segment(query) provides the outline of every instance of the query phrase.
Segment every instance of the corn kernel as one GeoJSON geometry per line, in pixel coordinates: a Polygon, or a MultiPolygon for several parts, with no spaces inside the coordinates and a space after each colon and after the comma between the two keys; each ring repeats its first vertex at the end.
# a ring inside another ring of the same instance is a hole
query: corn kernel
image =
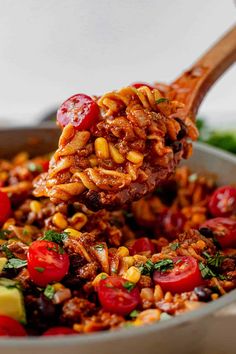
{"type": "Polygon", "coordinates": [[[141,324],[147,324],[155,322],[160,320],[161,311],[158,309],[148,309],[139,313],[135,322],[137,321],[138,325],[141,321],[141,324]]]}
{"type": "Polygon", "coordinates": [[[42,207],[41,203],[37,201],[34,200],[30,202],[30,207],[31,211],[35,213],[39,213],[42,207]]]}
{"type": "Polygon", "coordinates": [[[115,163],[120,164],[124,162],[125,160],[123,156],[122,156],[118,150],[118,149],[115,148],[113,144],[109,143],[109,149],[111,156],[115,163]]]}
{"type": "Polygon", "coordinates": [[[8,178],[8,173],[6,171],[2,171],[1,173],[0,171],[0,180],[2,181],[6,181],[8,178]]]}
{"type": "Polygon", "coordinates": [[[124,256],[126,257],[122,257],[124,258],[122,259],[124,263],[126,263],[128,265],[128,269],[129,268],[134,265],[134,258],[131,256],[124,256]]]}
{"type": "Polygon", "coordinates": [[[95,155],[91,155],[89,158],[89,160],[91,167],[94,167],[98,165],[98,161],[96,156],[95,155]]]}
{"type": "Polygon", "coordinates": [[[154,299],[154,296],[153,289],[149,288],[142,288],[140,294],[141,299],[145,301],[150,301],[151,303],[154,299]]]}
{"type": "Polygon", "coordinates": [[[88,220],[87,216],[84,213],[78,212],[74,214],[71,219],[71,223],[76,230],[79,230],[86,224],[88,220]]]}
{"type": "Polygon", "coordinates": [[[0,271],[1,273],[6,264],[8,260],[6,257],[0,257],[0,271]]]}
{"type": "Polygon", "coordinates": [[[83,326],[84,325],[80,324],[75,323],[73,326],[73,330],[79,333],[81,333],[83,330],[83,326]]]}
{"type": "Polygon", "coordinates": [[[154,299],[155,301],[159,301],[163,299],[164,296],[163,291],[160,285],[159,284],[155,286],[154,291],[154,299]]]}
{"type": "Polygon", "coordinates": [[[216,293],[213,293],[211,296],[212,300],[217,300],[219,297],[220,296],[216,293]]]}
{"type": "Polygon", "coordinates": [[[63,231],[69,233],[70,236],[71,234],[71,236],[79,238],[80,237],[82,233],[72,228],[68,228],[63,231]]]}
{"type": "Polygon", "coordinates": [[[167,302],[171,302],[173,300],[173,296],[172,296],[171,292],[168,291],[168,293],[167,291],[164,297],[164,300],[167,302]]]}
{"type": "Polygon", "coordinates": [[[65,229],[67,226],[67,220],[66,220],[64,215],[62,213],[58,212],[57,213],[53,215],[52,221],[54,225],[61,229],[65,229]]]}
{"type": "Polygon", "coordinates": [[[4,230],[8,229],[10,227],[8,226],[15,225],[16,222],[14,218],[9,218],[4,224],[2,228],[4,230]]]}
{"type": "Polygon", "coordinates": [[[124,278],[131,282],[136,283],[138,282],[141,276],[141,272],[140,271],[137,267],[133,266],[131,266],[124,275],[124,278]]]}
{"type": "Polygon", "coordinates": [[[127,247],[123,246],[122,246],[118,248],[117,253],[118,256],[123,257],[129,256],[129,251],[127,247]]]}
{"type": "Polygon", "coordinates": [[[97,157],[102,159],[106,159],[109,158],[109,149],[108,144],[106,139],[102,137],[100,137],[95,140],[95,152],[97,157]]]}
{"type": "Polygon", "coordinates": [[[64,287],[61,283],[55,283],[51,286],[53,287],[55,292],[58,291],[65,288],[64,287]]]}
{"type": "Polygon", "coordinates": [[[143,154],[140,153],[135,151],[129,151],[127,155],[127,159],[131,162],[135,164],[139,164],[142,163],[144,157],[143,154]]]}
{"type": "Polygon", "coordinates": [[[107,278],[108,276],[108,274],[104,272],[102,272],[98,274],[94,279],[92,283],[93,286],[97,286],[101,280],[107,278]]]}

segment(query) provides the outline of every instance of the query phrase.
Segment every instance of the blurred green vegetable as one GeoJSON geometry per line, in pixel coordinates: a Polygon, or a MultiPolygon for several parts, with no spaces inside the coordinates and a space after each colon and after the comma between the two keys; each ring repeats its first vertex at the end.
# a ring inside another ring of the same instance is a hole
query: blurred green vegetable
{"type": "Polygon", "coordinates": [[[198,118],[196,123],[200,134],[199,139],[199,141],[201,141],[213,146],[226,150],[233,153],[236,153],[236,130],[224,130],[210,129],[208,125],[206,123],[202,118],[198,118]]]}

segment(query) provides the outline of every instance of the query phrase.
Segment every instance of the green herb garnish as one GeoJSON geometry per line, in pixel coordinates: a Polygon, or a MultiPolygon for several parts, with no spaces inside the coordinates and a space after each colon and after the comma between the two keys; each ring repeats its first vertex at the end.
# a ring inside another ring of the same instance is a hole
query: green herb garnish
{"type": "Polygon", "coordinates": [[[95,245],[94,248],[95,249],[100,252],[101,251],[104,249],[104,245],[102,244],[97,244],[99,245],[95,245]]]}
{"type": "Polygon", "coordinates": [[[43,170],[41,165],[33,163],[34,162],[30,162],[28,165],[28,170],[31,172],[42,172],[42,170],[43,170]]]}
{"type": "Polygon", "coordinates": [[[150,260],[147,261],[147,262],[139,267],[139,269],[142,275],[149,275],[153,272],[154,268],[154,263],[150,260]]]}
{"type": "Polygon", "coordinates": [[[176,251],[180,246],[178,242],[175,242],[170,245],[171,250],[176,251]]]}
{"type": "Polygon", "coordinates": [[[47,230],[49,231],[45,231],[44,236],[42,239],[43,240],[45,240],[57,243],[59,244],[64,242],[68,237],[68,233],[66,232],[62,232],[60,233],[53,230],[47,230]]]}
{"type": "Polygon", "coordinates": [[[156,100],[157,105],[158,104],[165,102],[169,102],[170,101],[166,98],[162,97],[163,98],[159,98],[158,100],[156,100]]]}
{"type": "Polygon", "coordinates": [[[141,311],[135,310],[134,310],[128,315],[132,318],[136,318],[140,312],[141,311]]]}
{"type": "Polygon", "coordinates": [[[3,244],[1,247],[2,250],[5,254],[8,259],[13,258],[14,258],[14,257],[13,253],[9,250],[7,244],[3,244]]]}
{"type": "Polygon", "coordinates": [[[123,284],[123,287],[127,289],[128,292],[130,292],[134,289],[135,285],[134,283],[127,281],[123,284]]]}
{"type": "Polygon", "coordinates": [[[52,285],[49,284],[49,286],[48,284],[44,291],[44,294],[47,298],[51,300],[53,298],[55,291],[52,285]]]}
{"type": "Polygon", "coordinates": [[[205,264],[202,262],[199,263],[199,268],[201,272],[203,278],[208,279],[214,277],[216,277],[220,279],[220,280],[224,280],[228,278],[220,273],[221,269],[220,270],[223,261],[225,258],[225,256],[221,255],[218,251],[215,256],[210,256],[207,252],[203,252],[203,254],[206,259],[206,264],[205,264]]]}
{"type": "Polygon", "coordinates": [[[12,233],[11,232],[10,230],[0,230],[0,239],[3,240],[7,239],[7,236],[12,233]]]}
{"type": "Polygon", "coordinates": [[[26,260],[22,260],[17,258],[12,258],[8,260],[8,261],[4,267],[4,269],[17,269],[27,266],[27,262],[26,260]]]}
{"type": "Polygon", "coordinates": [[[170,270],[174,268],[174,264],[173,260],[169,259],[164,259],[154,264],[154,269],[160,271],[160,272],[164,272],[168,270],[170,270]]]}
{"type": "Polygon", "coordinates": [[[41,273],[43,273],[45,270],[45,268],[41,267],[34,267],[35,270],[41,273]]]}

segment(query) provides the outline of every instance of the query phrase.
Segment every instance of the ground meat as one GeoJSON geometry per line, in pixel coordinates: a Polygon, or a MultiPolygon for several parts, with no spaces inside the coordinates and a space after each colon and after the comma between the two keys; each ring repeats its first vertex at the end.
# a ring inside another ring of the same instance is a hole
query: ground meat
{"type": "Polygon", "coordinates": [[[61,321],[67,323],[67,324],[80,323],[83,317],[90,316],[94,313],[95,309],[95,304],[92,303],[87,300],[82,298],[75,297],[65,302],[62,308],[61,321]]]}
{"type": "Polygon", "coordinates": [[[24,260],[27,258],[27,254],[28,250],[29,247],[25,244],[19,241],[15,241],[7,245],[10,252],[17,258],[24,260]]]}

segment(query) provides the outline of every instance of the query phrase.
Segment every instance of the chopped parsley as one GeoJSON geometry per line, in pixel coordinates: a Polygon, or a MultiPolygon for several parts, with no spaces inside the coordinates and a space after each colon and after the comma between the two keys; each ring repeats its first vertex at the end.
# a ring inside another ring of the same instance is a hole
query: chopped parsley
{"type": "Polygon", "coordinates": [[[221,269],[220,268],[224,259],[225,259],[225,256],[222,256],[219,252],[214,256],[210,256],[207,252],[203,252],[203,254],[206,259],[206,264],[205,264],[202,262],[199,263],[199,268],[204,279],[208,279],[214,277],[216,277],[220,279],[220,280],[224,280],[228,278],[220,273],[221,269]]]}
{"type": "Polygon", "coordinates": [[[12,258],[8,260],[8,261],[4,267],[4,269],[17,269],[27,266],[27,262],[26,260],[22,260],[17,258],[12,258]]]}
{"type": "Polygon", "coordinates": [[[171,250],[176,251],[180,246],[178,242],[175,242],[170,245],[171,250]]]}
{"type": "Polygon", "coordinates": [[[35,270],[41,273],[43,273],[45,270],[45,268],[41,267],[34,267],[35,270]]]}
{"type": "Polygon", "coordinates": [[[169,259],[164,259],[154,263],[150,260],[149,260],[144,264],[139,267],[139,269],[142,275],[149,275],[149,276],[154,272],[152,271],[157,270],[163,272],[164,272],[168,270],[173,269],[174,265],[173,260],[169,259]]]}
{"type": "Polygon", "coordinates": [[[12,252],[8,249],[7,244],[3,244],[1,247],[2,250],[5,254],[8,259],[13,258],[14,258],[14,256],[12,252]]]}
{"type": "Polygon", "coordinates": [[[94,248],[96,250],[99,252],[103,250],[104,248],[104,244],[97,244],[99,245],[95,245],[94,248]]]}
{"type": "Polygon", "coordinates": [[[52,285],[49,284],[49,286],[48,284],[44,291],[44,294],[47,298],[51,300],[53,298],[55,291],[52,285]]]}
{"type": "Polygon", "coordinates": [[[11,232],[12,231],[6,230],[0,230],[0,239],[3,240],[7,239],[7,237],[11,232]]]}
{"type": "Polygon", "coordinates": [[[124,288],[127,289],[128,292],[130,292],[134,289],[135,285],[136,284],[128,281],[126,281],[123,285],[124,288]]]}
{"type": "Polygon", "coordinates": [[[128,315],[132,318],[136,318],[140,312],[141,311],[135,310],[134,310],[128,315]]]}
{"type": "Polygon", "coordinates": [[[164,272],[168,270],[170,270],[174,268],[174,263],[172,259],[164,259],[154,264],[154,269],[160,271],[160,272],[164,272]]]}
{"type": "Polygon", "coordinates": [[[159,98],[158,100],[156,100],[157,105],[158,104],[165,102],[169,102],[170,101],[166,98],[162,97],[163,98],[159,98]]]}
{"type": "Polygon", "coordinates": [[[66,232],[62,232],[60,233],[53,230],[47,230],[46,232],[45,230],[44,237],[41,239],[44,240],[54,242],[59,244],[64,242],[68,237],[68,233],[66,232]]]}
{"type": "Polygon", "coordinates": [[[103,280],[107,278],[108,276],[106,274],[102,274],[101,276],[101,280],[103,280]]]}
{"type": "Polygon", "coordinates": [[[42,172],[42,170],[43,170],[41,165],[39,164],[35,164],[37,163],[30,162],[28,165],[28,170],[31,172],[42,172]]]}

